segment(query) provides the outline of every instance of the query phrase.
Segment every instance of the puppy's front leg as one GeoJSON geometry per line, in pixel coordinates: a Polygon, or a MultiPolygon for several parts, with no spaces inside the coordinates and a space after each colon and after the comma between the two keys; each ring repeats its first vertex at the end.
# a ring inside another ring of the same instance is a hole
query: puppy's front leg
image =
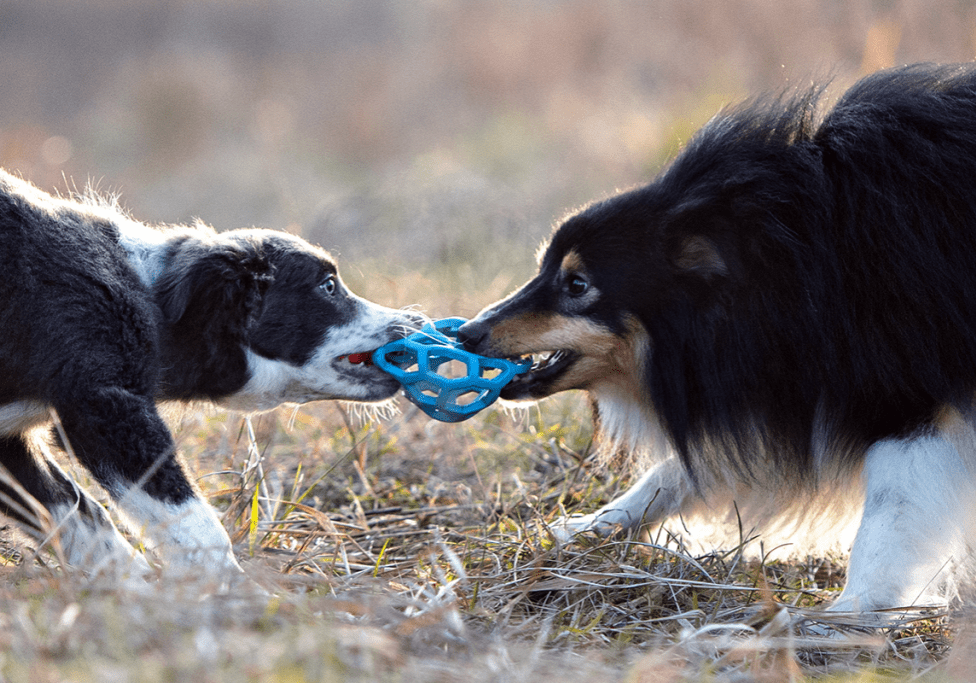
{"type": "Polygon", "coordinates": [[[90,392],[80,401],[58,408],[69,442],[79,460],[111,495],[127,525],[164,559],[167,567],[180,572],[191,570],[204,573],[223,582],[243,573],[234,556],[230,539],[213,510],[200,496],[177,457],[171,436],[151,397],[137,395],[115,386],[90,392]]]}
{"type": "Polygon", "coordinates": [[[192,572],[203,571],[216,577],[243,573],[234,555],[230,539],[213,508],[196,494],[177,502],[168,501],[154,497],[141,487],[133,487],[117,501],[121,513],[132,527],[140,530],[147,547],[157,553],[165,562],[165,569],[171,572],[192,572]]]}
{"type": "Polygon", "coordinates": [[[0,437],[0,459],[5,475],[0,482],[0,512],[20,523],[24,531],[40,542],[55,541],[65,562],[92,575],[107,573],[112,574],[137,586],[152,571],[144,557],[129,544],[115,526],[102,506],[64,472],[49,455],[47,445],[41,440],[18,434],[0,437]],[[38,505],[48,513],[39,510],[38,505]]]}

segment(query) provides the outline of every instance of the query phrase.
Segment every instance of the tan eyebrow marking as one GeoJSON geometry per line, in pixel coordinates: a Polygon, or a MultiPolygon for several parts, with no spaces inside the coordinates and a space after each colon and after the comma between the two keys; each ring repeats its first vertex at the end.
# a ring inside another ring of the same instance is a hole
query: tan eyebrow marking
{"type": "Polygon", "coordinates": [[[584,263],[576,251],[569,251],[564,257],[561,263],[561,270],[565,272],[585,272],[584,263]]]}

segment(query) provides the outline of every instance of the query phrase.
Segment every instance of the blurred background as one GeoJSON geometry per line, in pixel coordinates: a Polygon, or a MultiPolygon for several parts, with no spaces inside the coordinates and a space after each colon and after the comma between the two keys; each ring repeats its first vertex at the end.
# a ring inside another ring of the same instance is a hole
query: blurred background
{"type": "Polygon", "coordinates": [[[339,254],[345,278],[363,293],[392,306],[420,302],[434,315],[471,314],[530,275],[535,247],[560,217],[573,207],[651,178],[697,127],[722,106],[758,91],[802,87],[813,79],[832,78],[834,95],[861,74],[905,61],[969,61],[976,53],[976,5],[970,0],[472,0],[0,0],[0,164],[47,190],[66,192],[90,183],[104,192],[121,192],[122,203],[136,218],[149,222],[184,222],[199,217],[220,230],[255,225],[295,231],[339,254]]]}

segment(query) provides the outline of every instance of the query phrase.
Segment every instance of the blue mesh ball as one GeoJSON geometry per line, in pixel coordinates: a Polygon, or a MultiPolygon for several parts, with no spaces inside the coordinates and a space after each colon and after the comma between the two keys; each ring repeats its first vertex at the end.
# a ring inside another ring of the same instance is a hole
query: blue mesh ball
{"type": "Polygon", "coordinates": [[[373,362],[400,382],[403,386],[406,397],[429,416],[444,422],[457,422],[467,419],[497,400],[501,389],[517,375],[528,371],[532,364],[531,359],[516,362],[500,358],[489,358],[466,351],[457,339],[458,328],[467,321],[463,318],[446,318],[423,326],[421,330],[405,338],[388,343],[373,352],[373,362]],[[457,371],[459,366],[465,368],[462,376],[452,377],[441,373],[450,368],[457,371]]]}

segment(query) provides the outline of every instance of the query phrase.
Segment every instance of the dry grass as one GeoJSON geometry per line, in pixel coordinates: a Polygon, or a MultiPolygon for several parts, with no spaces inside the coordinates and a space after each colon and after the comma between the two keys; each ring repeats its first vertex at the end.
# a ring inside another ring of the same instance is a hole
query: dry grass
{"type": "MultiPolygon", "coordinates": [[[[420,303],[433,315],[470,315],[523,280],[532,269],[532,252],[552,221],[568,208],[647,178],[721,105],[758,90],[779,89],[832,73],[838,88],[866,71],[900,62],[969,60],[976,44],[976,9],[954,0],[851,1],[754,0],[647,2],[643,0],[524,2],[227,2],[5,0],[0,12],[0,162],[49,190],[93,179],[105,190],[118,189],[138,219],[184,222],[198,215],[222,229],[255,224],[298,231],[340,255],[344,276],[357,292],[393,307],[420,303]]],[[[814,559],[792,564],[747,561],[737,547],[695,558],[664,528],[631,538],[555,545],[544,524],[569,509],[593,510],[627,484],[590,470],[590,426],[582,397],[565,395],[517,417],[491,410],[460,426],[434,423],[412,412],[367,426],[337,405],[323,405],[255,417],[250,432],[242,417],[190,412],[176,420],[182,449],[220,510],[253,579],[275,595],[221,594],[165,579],[134,596],[107,582],[63,573],[48,557],[11,544],[0,580],[0,679],[15,681],[561,681],[785,681],[971,680],[976,654],[962,616],[922,615],[878,637],[827,640],[798,634],[791,619],[830,596],[843,581],[842,564],[814,559]]]]}
{"type": "Polygon", "coordinates": [[[201,484],[223,515],[253,585],[225,596],[203,583],[162,577],[144,591],[131,593],[106,580],[62,572],[46,552],[32,560],[10,547],[0,594],[0,676],[9,681],[218,681],[241,680],[296,681],[651,681],[828,680],[860,681],[898,679],[951,680],[963,654],[944,664],[957,620],[942,614],[911,614],[882,635],[853,631],[846,639],[804,635],[797,624],[842,583],[843,567],[822,558],[793,563],[766,563],[744,557],[740,547],[693,557],[665,527],[617,539],[588,538],[560,547],[546,530],[546,522],[578,506],[589,510],[612,496],[623,483],[590,471],[590,430],[582,397],[565,395],[518,416],[492,409],[459,426],[433,423],[406,403],[405,415],[366,425],[343,406],[327,404],[251,417],[191,411],[174,420],[181,447],[202,474],[201,484]]]}

